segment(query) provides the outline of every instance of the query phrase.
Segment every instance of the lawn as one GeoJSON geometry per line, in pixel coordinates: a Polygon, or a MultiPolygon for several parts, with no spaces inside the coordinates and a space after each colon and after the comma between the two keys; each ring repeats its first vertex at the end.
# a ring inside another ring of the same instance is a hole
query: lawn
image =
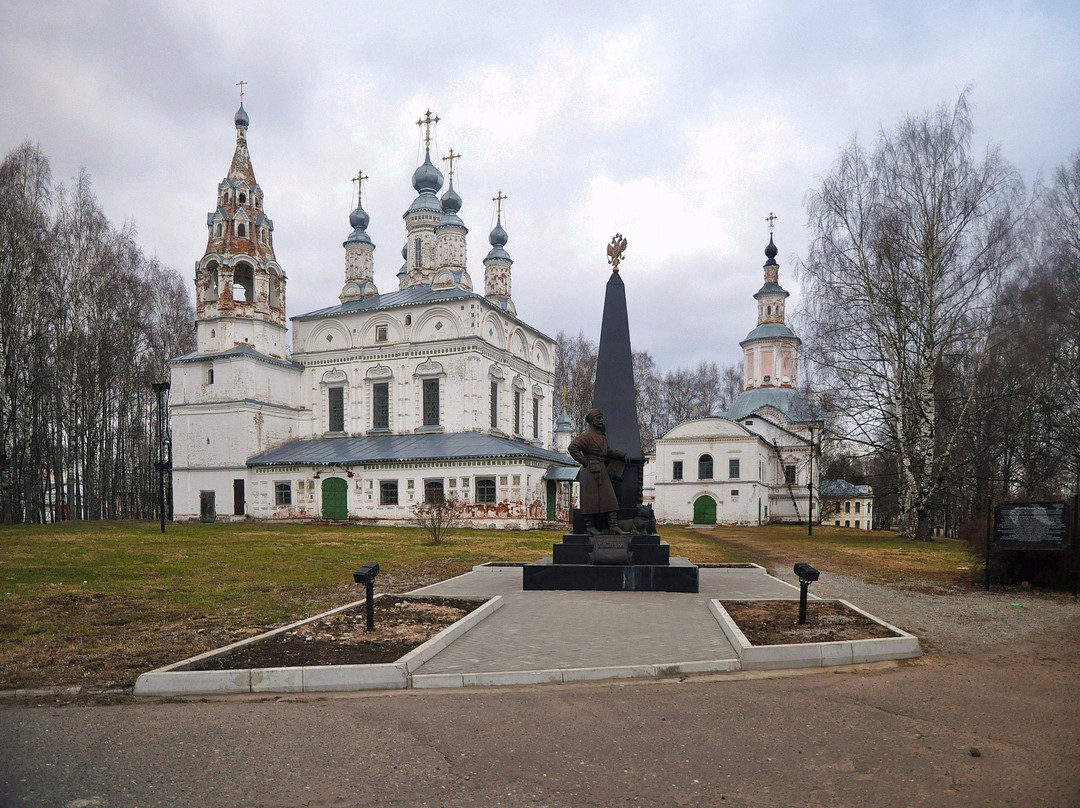
{"type": "MultiPolygon", "coordinates": [[[[375,590],[401,592],[468,571],[473,565],[491,561],[532,561],[550,553],[558,532],[458,530],[440,545],[426,544],[419,529],[365,526],[272,524],[170,524],[162,535],[156,522],[68,522],[57,525],[0,527],[0,689],[52,685],[129,686],[140,673],[276,625],[358,599],[363,591],[352,582],[351,571],[366,561],[378,561],[382,570],[375,590]]],[[[958,542],[917,543],[886,534],[817,527],[812,541],[796,526],[699,530],[663,525],[661,535],[672,544],[672,553],[700,562],[758,562],[774,568],[805,560],[825,569],[883,581],[956,578],[958,568],[973,563],[958,542]]]]}

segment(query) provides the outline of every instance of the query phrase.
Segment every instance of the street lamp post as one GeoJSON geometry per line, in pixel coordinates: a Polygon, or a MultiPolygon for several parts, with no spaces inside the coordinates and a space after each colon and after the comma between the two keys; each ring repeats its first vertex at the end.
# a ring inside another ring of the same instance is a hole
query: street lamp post
{"type": "Polygon", "coordinates": [[[152,383],[152,387],[157,399],[157,455],[158,459],[155,465],[155,469],[158,473],[158,509],[160,516],[160,532],[165,533],[165,493],[164,489],[165,473],[169,463],[165,460],[164,451],[164,395],[170,388],[170,382],[152,383]]]}
{"type": "Polygon", "coordinates": [[[809,497],[808,506],[808,536],[812,537],[813,515],[813,461],[814,451],[813,426],[809,427],[810,443],[810,456],[808,480],[808,493],[809,497]]]}

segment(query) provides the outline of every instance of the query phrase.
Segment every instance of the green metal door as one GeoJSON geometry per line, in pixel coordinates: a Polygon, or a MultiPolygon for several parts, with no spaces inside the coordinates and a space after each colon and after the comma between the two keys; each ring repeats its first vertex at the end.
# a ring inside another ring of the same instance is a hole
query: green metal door
{"type": "Polygon", "coordinates": [[[347,501],[347,481],[340,478],[325,478],[322,483],[322,515],[324,519],[344,520],[348,518],[347,501]]]}
{"type": "Polygon", "coordinates": [[[553,480],[547,480],[546,489],[547,521],[555,521],[556,517],[557,482],[553,480]]]}
{"type": "Polygon", "coordinates": [[[716,524],[716,501],[710,496],[705,495],[698,498],[694,503],[694,524],[716,524]]]}

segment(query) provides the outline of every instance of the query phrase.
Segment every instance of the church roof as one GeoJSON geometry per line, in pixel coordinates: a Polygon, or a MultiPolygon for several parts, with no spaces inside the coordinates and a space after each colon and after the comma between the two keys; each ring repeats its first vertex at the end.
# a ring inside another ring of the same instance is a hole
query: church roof
{"type": "Polygon", "coordinates": [[[345,437],[294,440],[281,446],[254,456],[247,460],[247,466],[293,465],[343,465],[379,462],[407,462],[456,459],[523,458],[554,464],[577,467],[577,463],[568,455],[518,441],[475,432],[446,434],[442,433],[345,437]]]}
{"type": "Polygon", "coordinates": [[[254,359],[273,365],[300,370],[304,369],[303,365],[287,360],[269,356],[258,351],[249,345],[237,345],[225,351],[213,353],[201,353],[195,350],[174,358],[170,362],[174,364],[211,361],[238,356],[242,356],[254,359]]]}
{"type": "Polygon", "coordinates": [[[751,415],[764,407],[772,407],[782,412],[789,423],[801,423],[824,420],[824,415],[809,404],[797,389],[778,387],[761,387],[743,391],[735,401],[724,417],[733,420],[738,420],[751,415]]]}
{"type": "Polygon", "coordinates": [[[844,480],[836,479],[834,480],[822,480],[819,488],[819,492],[822,497],[843,497],[872,496],[872,488],[868,485],[856,485],[844,480]]]}
{"type": "Polygon", "coordinates": [[[792,338],[797,338],[795,334],[786,324],[780,323],[765,323],[754,328],[743,341],[744,343],[751,340],[755,339],[779,337],[792,338]]]}

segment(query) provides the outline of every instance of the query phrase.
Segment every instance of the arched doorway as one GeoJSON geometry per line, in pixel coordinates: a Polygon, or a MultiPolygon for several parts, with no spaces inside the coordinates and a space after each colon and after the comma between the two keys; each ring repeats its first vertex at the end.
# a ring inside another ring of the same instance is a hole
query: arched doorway
{"type": "Polygon", "coordinates": [[[694,515],[693,520],[694,524],[716,524],[716,502],[711,496],[703,495],[698,498],[694,503],[694,515]]]}
{"type": "Polygon", "coordinates": [[[347,481],[341,478],[332,477],[323,479],[322,484],[322,515],[324,519],[344,520],[348,518],[347,499],[347,481]]]}

